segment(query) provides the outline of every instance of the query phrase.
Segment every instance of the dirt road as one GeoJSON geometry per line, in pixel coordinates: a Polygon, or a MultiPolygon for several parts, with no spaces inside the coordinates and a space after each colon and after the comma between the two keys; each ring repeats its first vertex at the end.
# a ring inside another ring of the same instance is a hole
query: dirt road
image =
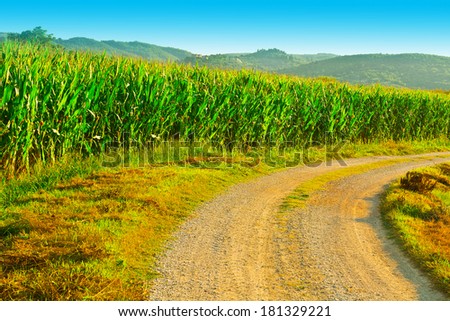
{"type": "MultiPolygon", "coordinates": [[[[318,176],[345,168],[336,162],[329,166],[293,168],[232,187],[228,192],[205,204],[197,210],[195,217],[184,224],[168,247],[159,264],[160,277],[152,284],[150,300],[381,300],[446,300],[444,296],[433,289],[427,279],[416,270],[386,235],[381,225],[377,208],[379,194],[389,182],[412,168],[450,161],[450,154],[431,154],[405,157],[411,161],[388,166],[329,183],[325,191],[314,194],[308,201],[307,207],[282,216],[279,210],[282,201],[300,185],[318,176]]],[[[347,166],[368,164],[402,157],[372,157],[361,159],[346,160],[347,166]]]]}

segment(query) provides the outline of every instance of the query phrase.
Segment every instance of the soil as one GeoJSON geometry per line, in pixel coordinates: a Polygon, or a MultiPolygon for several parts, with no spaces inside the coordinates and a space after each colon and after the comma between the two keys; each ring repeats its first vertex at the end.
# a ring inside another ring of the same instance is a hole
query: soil
{"type": "Polygon", "coordinates": [[[296,167],[234,186],[225,193],[200,207],[192,219],[186,222],[176,234],[159,260],[158,267],[160,276],[151,283],[150,300],[202,301],[215,300],[225,301],[236,300],[268,300],[272,301],[291,300],[448,300],[446,296],[435,289],[429,281],[402,252],[393,240],[389,238],[382,224],[378,210],[379,196],[390,182],[413,168],[450,161],[450,153],[431,154],[400,157],[374,157],[345,160],[346,166],[336,162],[315,167],[296,167]],[[404,158],[409,161],[387,166],[328,183],[325,190],[314,194],[307,200],[307,206],[284,213],[279,210],[283,200],[302,184],[320,175],[346,167],[404,158]]]}

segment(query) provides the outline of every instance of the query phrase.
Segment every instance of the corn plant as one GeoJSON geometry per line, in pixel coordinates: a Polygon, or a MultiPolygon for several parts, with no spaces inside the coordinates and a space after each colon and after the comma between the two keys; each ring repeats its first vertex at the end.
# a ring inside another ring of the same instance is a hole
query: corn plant
{"type": "Polygon", "coordinates": [[[313,142],[321,144],[332,141],[369,142],[391,140],[420,140],[449,135],[450,111],[450,99],[442,94],[374,86],[358,87],[323,79],[305,79],[247,71],[226,71],[173,64],[162,64],[133,59],[86,53],[65,51],[61,49],[9,42],[1,44],[0,65],[0,158],[2,167],[12,173],[28,169],[35,161],[52,162],[70,152],[86,155],[100,154],[111,142],[123,143],[126,139],[141,144],[149,142],[157,143],[169,139],[188,141],[194,137],[199,141],[232,148],[236,144],[274,145],[289,143],[294,147],[313,142]]]}

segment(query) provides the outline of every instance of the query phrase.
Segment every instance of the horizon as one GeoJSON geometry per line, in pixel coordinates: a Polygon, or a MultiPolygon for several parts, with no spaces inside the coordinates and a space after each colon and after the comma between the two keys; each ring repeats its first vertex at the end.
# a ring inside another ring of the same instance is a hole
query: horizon
{"type": "MultiPolygon", "coordinates": [[[[251,52],[221,52],[209,54],[204,54],[193,52],[186,50],[192,54],[197,55],[207,56],[218,55],[230,55],[237,54],[235,55],[247,54],[251,54],[255,53],[260,50],[269,50],[273,49],[280,50],[284,52],[289,55],[312,55],[329,54],[334,55],[337,57],[351,56],[360,55],[406,55],[412,54],[446,57],[450,58],[450,54],[448,55],[442,55],[430,53],[416,52],[402,52],[394,53],[374,52],[358,53],[342,54],[338,54],[331,52],[307,52],[303,53],[293,52],[287,52],[281,49],[277,48],[258,48],[251,52]]],[[[100,40],[91,38],[83,37],[73,37],[68,39],[56,38],[65,41],[70,40],[76,38],[81,38],[98,41],[98,42],[109,41],[122,42],[126,42],[130,43],[137,42],[145,44],[154,45],[164,48],[169,48],[185,50],[184,48],[175,47],[171,46],[161,46],[155,43],[150,43],[139,41],[134,40],[128,41],[120,41],[113,39],[104,39],[100,40]]]]}
{"type": "Polygon", "coordinates": [[[232,0],[207,1],[203,0],[174,1],[169,4],[164,2],[130,0],[126,2],[94,1],[67,1],[42,0],[38,1],[23,1],[21,6],[6,2],[2,9],[9,14],[0,21],[0,32],[20,32],[41,26],[56,38],[66,39],[81,37],[102,41],[110,40],[128,42],[136,41],[166,47],[176,48],[203,55],[255,52],[260,49],[276,48],[290,54],[306,54],[329,53],[338,55],[419,53],[450,57],[450,26],[447,15],[450,4],[440,0],[421,1],[387,0],[302,1],[282,0],[277,1],[253,0],[242,1],[232,0]]]}
{"type": "MultiPolygon", "coordinates": [[[[330,54],[335,55],[338,57],[350,56],[359,55],[405,55],[412,54],[425,55],[446,57],[450,58],[450,54],[448,55],[440,55],[431,53],[415,52],[400,52],[396,53],[374,52],[359,53],[341,54],[337,54],[333,52],[307,52],[303,53],[293,52],[287,52],[281,49],[277,48],[258,48],[250,53],[250,51],[244,52],[220,52],[209,54],[204,54],[188,51],[192,54],[197,55],[207,56],[216,55],[230,55],[237,54],[235,55],[246,54],[251,54],[255,53],[260,50],[269,50],[273,49],[280,50],[284,52],[289,55],[311,55],[330,54]]],[[[150,43],[133,40],[129,41],[120,41],[113,39],[106,39],[100,40],[91,38],[83,37],[75,37],[67,39],[57,38],[56,39],[66,40],[70,40],[76,38],[83,38],[93,40],[100,42],[106,41],[125,42],[131,43],[136,42],[145,44],[154,45],[164,48],[169,48],[185,50],[184,48],[175,47],[171,46],[161,46],[155,43],[150,43]]]]}
{"type": "MultiPolygon", "coordinates": [[[[442,55],[430,53],[416,52],[400,52],[396,53],[378,52],[355,53],[345,54],[338,54],[331,52],[307,52],[303,53],[293,52],[287,52],[281,49],[277,48],[258,48],[254,51],[250,52],[221,52],[209,54],[204,54],[188,51],[192,54],[197,55],[207,56],[216,55],[230,55],[237,54],[235,55],[246,54],[250,54],[255,53],[260,50],[269,50],[273,49],[280,50],[284,52],[289,55],[312,55],[329,54],[334,55],[338,57],[350,56],[361,55],[406,55],[411,54],[426,55],[446,57],[450,58],[450,55],[442,55]]],[[[131,43],[136,42],[145,44],[154,45],[164,48],[168,48],[179,49],[189,51],[182,48],[170,46],[161,46],[155,43],[149,43],[136,40],[122,41],[117,40],[113,39],[100,39],[102,40],[87,37],[75,36],[75,37],[63,39],[64,38],[55,37],[55,39],[65,41],[73,39],[80,38],[92,40],[100,42],[104,42],[113,41],[118,42],[131,43]]],[[[1,34],[5,31],[0,31],[1,34]]],[[[35,26],[38,27],[43,27],[41,26],[35,26]]],[[[51,32],[48,33],[51,34],[51,32]]]]}

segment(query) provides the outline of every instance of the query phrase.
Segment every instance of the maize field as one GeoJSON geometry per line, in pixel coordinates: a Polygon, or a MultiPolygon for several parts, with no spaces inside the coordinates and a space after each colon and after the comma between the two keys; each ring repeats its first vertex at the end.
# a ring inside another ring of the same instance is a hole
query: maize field
{"type": "Polygon", "coordinates": [[[261,146],[291,143],[295,146],[311,143],[323,144],[330,141],[371,142],[391,140],[426,140],[449,135],[450,113],[450,98],[442,94],[393,88],[353,86],[329,80],[305,79],[247,71],[227,71],[195,67],[171,63],[162,64],[129,58],[114,57],[89,53],[71,52],[56,48],[9,42],[0,45],[0,166],[11,173],[25,170],[38,161],[50,163],[69,152],[91,155],[99,154],[112,142],[123,143],[124,137],[138,144],[174,139],[182,141],[194,140],[202,142],[212,142],[217,146],[230,146],[257,142],[261,146]]]}

